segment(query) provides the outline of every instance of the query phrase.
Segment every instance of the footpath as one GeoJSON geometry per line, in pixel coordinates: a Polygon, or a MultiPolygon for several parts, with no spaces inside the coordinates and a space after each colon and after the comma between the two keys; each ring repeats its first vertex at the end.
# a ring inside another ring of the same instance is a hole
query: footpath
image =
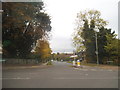
{"type": "Polygon", "coordinates": [[[36,68],[46,68],[50,66],[51,65],[46,65],[46,63],[42,64],[22,64],[24,65],[16,64],[3,64],[2,66],[2,70],[15,69],[23,69],[36,68]]]}
{"type": "MultiPolygon", "coordinates": [[[[105,65],[99,64],[100,65],[95,64],[91,64],[89,63],[87,64],[81,64],[80,68],[97,68],[110,70],[120,70],[120,66],[105,65]]],[[[77,68],[77,64],[75,67],[77,68]]]]}

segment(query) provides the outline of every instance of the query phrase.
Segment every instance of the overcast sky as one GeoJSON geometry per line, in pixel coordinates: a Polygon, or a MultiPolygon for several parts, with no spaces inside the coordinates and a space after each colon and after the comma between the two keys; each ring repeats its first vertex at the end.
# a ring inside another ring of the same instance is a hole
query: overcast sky
{"type": "Polygon", "coordinates": [[[118,1],[120,0],[43,0],[45,4],[46,10],[49,14],[51,17],[52,24],[51,22],[52,30],[52,35],[50,43],[51,43],[51,47],[54,53],[55,52],[72,52],[73,50],[72,41],[72,36],[71,36],[74,31],[75,25],[75,21],[77,13],[79,13],[81,11],[88,10],[92,9],[97,10],[101,12],[101,15],[103,19],[108,21],[109,23],[108,27],[112,28],[113,31],[114,29],[117,34],[118,32],[118,1]]]}

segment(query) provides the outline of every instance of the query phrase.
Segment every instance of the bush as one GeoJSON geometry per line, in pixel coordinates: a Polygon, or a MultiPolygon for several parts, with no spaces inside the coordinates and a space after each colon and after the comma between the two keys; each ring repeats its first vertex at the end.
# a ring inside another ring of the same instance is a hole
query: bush
{"type": "Polygon", "coordinates": [[[46,63],[48,64],[46,65],[52,65],[52,62],[50,61],[46,63]]]}

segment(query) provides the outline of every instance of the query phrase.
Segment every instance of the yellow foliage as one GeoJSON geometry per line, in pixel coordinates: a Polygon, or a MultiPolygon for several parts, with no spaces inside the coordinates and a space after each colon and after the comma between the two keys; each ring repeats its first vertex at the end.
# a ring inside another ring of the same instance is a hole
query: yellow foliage
{"type": "Polygon", "coordinates": [[[38,40],[37,46],[36,47],[35,52],[40,55],[41,58],[46,59],[44,58],[49,58],[51,55],[52,50],[51,49],[49,45],[49,42],[45,40],[38,40]]]}

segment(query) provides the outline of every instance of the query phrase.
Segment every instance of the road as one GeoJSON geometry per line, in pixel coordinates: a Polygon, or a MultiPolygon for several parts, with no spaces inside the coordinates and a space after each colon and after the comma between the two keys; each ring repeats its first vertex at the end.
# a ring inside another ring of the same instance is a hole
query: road
{"type": "Polygon", "coordinates": [[[83,68],[74,68],[70,66],[72,65],[65,62],[56,62],[54,61],[52,66],[51,66],[47,68],[38,68],[40,67],[33,68],[9,69],[3,70],[3,88],[118,88],[118,71],[116,70],[101,69],[96,67],[93,67],[83,66],[83,68]]]}

